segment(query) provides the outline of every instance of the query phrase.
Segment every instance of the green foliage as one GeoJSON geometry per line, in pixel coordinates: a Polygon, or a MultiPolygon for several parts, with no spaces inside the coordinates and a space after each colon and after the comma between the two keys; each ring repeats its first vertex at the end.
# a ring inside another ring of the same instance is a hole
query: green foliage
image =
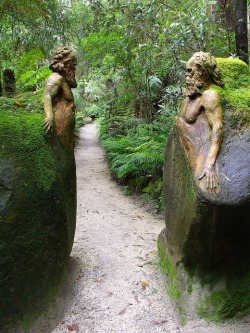
{"type": "Polygon", "coordinates": [[[64,3],[58,0],[25,0],[21,1],[17,0],[2,0],[0,3],[0,28],[1,32],[0,37],[0,67],[12,69],[16,67],[17,60],[22,54],[35,48],[39,48],[43,53],[48,55],[52,49],[63,43],[66,43],[65,32],[65,27],[70,26],[69,19],[66,14],[64,3]]]}
{"type": "Polygon", "coordinates": [[[22,75],[20,77],[18,81],[17,80],[18,87],[20,91],[30,91],[38,89],[44,86],[44,82],[47,77],[51,74],[51,70],[46,66],[44,66],[35,71],[27,71],[22,75]]]}
{"type": "MultiPolygon", "coordinates": [[[[162,123],[158,122],[148,125],[145,121],[137,119],[127,119],[126,124],[122,129],[118,126],[114,130],[114,123],[108,122],[104,120],[101,126],[101,141],[106,151],[111,170],[113,174],[122,184],[126,184],[132,192],[143,193],[156,201],[159,208],[161,208],[162,202],[162,173],[165,148],[167,135],[171,128],[171,123],[167,123],[166,118],[161,118],[162,123]],[[109,124],[112,128],[108,127],[109,124]]],[[[121,124],[125,125],[124,118],[121,124]]]]}
{"type": "Polygon", "coordinates": [[[100,106],[96,104],[92,104],[92,105],[87,106],[85,110],[86,115],[90,117],[93,116],[96,118],[98,118],[101,114],[100,106]]]}
{"type": "Polygon", "coordinates": [[[84,124],[85,124],[83,119],[86,115],[85,109],[86,105],[85,106],[85,101],[81,94],[82,94],[81,89],[77,88],[78,89],[73,89],[74,100],[76,108],[75,121],[75,127],[74,131],[76,136],[78,136],[78,134],[80,127],[84,126],[84,124]]]}
{"type": "Polygon", "coordinates": [[[160,78],[171,73],[178,81],[180,78],[182,65],[180,60],[187,60],[190,54],[200,49],[222,56],[228,54],[228,46],[225,40],[227,40],[228,32],[222,28],[222,19],[215,1],[209,0],[189,1],[173,1],[163,2],[139,0],[141,1],[102,2],[101,13],[99,17],[99,29],[91,32],[83,38],[81,45],[91,66],[101,65],[104,71],[114,72],[123,68],[125,77],[138,88],[138,84],[154,76],[160,78]],[[213,14],[210,9],[214,8],[213,14]],[[217,16],[214,12],[218,12],[217,16]]]}
{"type": "Polygon", "coordinates": [[[3,96],[0,100],[0,110],[7,110],[10,112],[19,112],[26,111],[32,113],[43,113],[42,97],[43,89],[33,92],[35,93],[29,92],[21,93],[15,96],[15,98],[3,98],[3,96]]]}
{"type": "Polygon", "coordinates": [[[33,49],[30,51],[25,53],[20,57],[16,67],[15,71],[17,82],[17,86],[20,91],[26,91],[39,89],[44,84],[45,78],[49,76],[51,72],[47,65],[45,67],[45,58],[43,54],[40,49],[33,49]]]}
{"type": "Polygon", "coordinates": [[[17,79],[24,74],[29,71],[34,71],[43,63],[44,59],[44,55],[41,51],[40,49],[36,48],[30,51],[26,52],[20,57],[15,70],[16,76],[17,79]]]}

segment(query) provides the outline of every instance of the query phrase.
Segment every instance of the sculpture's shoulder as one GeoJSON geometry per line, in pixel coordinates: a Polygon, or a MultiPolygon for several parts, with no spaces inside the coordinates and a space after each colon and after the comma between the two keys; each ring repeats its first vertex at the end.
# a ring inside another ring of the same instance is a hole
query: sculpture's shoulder
{"type": "Polygon", "coordinates": [[[61,86],[63,83],[63,77],[59,74],[55,72],[53,72],[46,80],[46,85],[52,85],[59,86],[57,85],[61,86]]]}
{"type": "Polygon", "coordinates": [[[218,92],[212,89],[206,89],[202,94],[202,103],[205,107],[209,108],[212,107],[212,108],[216,107],[220,105],[220,100],[218,92]]]}
{"type": "Polygon", "coordinates": [[[212,89],[209,89],[205,90],[202,94],[202,96],[205,98],[214,99],[212,100],[219,99],[219,95],[217,91],[212,89]]]}

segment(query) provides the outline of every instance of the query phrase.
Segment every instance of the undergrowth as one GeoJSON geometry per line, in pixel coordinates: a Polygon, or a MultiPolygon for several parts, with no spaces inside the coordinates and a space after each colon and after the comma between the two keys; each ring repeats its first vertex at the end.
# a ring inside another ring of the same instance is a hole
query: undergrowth
{"type": "Polygon", "coordinates": [[[116,180],[125,187],[128,193],[132,193],[143,194],[144,198],[153,202],[159,210],[163,210],[163,197],[162,193],[163,185],[163,165],[165,148],[168,135],[172,126],[172,118],[161,116],[149,125],[145,120],[132,117],[123,117],[123,119],[116,119],[122,117],[115,117],[101,120],[100,131],[101,142],[105,150],[112,174],[116,180]]]}

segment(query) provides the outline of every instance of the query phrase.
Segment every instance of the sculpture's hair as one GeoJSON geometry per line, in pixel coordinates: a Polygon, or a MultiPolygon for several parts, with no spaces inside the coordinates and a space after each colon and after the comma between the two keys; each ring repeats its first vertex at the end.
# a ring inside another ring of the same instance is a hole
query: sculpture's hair
{"type": "Polygon", "coordinates": [[[49,67],[52,71],[60,73],[60,72],[64,72],[64,64],[75,59],[75,54],[71,49],[67,47],[62,47],[64,48],[59,48],[56,52],[52,61],[49,67]]]}
{"type": "Polygon", "coordinates": [[[201,66],[209,77],[215,84],[219,86],[223,86],[224,84],[221,73],[217,66],[217,63],[215,57],[211,56],[211,54],[200,51],[200,52],[193,54],[192,58],[195,58],[195,62],[196,64],[201,66]]]}

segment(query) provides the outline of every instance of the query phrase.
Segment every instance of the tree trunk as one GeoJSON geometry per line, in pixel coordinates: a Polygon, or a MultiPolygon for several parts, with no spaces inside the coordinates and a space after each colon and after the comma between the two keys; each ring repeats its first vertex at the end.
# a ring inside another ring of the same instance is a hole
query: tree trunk
{"type": "Polygon", "coordinates": [[[235,26],[236,48],[236,52],[237,56],[246,63],[248,64],[248,45],[247,14],[247,0],[235,0],[235,26]]]}
{"type": "Polygon", "coordinates": [[[3,72],[3,87],[4,95],[7,97],[12,97],[15,93],[15,87],[16,89],[15,82],[15,75],[13,70],[9,69],[5,69],[3,72]]]}

